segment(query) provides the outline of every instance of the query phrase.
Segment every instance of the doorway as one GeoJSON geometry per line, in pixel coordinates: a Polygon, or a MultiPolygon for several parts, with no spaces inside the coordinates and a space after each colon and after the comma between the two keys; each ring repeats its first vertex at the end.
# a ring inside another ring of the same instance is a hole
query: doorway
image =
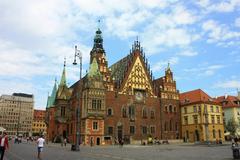
{"type": "Polygon", "coordinates": [[[97,140],[97,145],[100,145],[100,138],[98,136],[97,138],[96,142],[97,140]]]}
{"type": "Polygon", "coordinates": [[[117,134],[118,138],[118,141],[123,139],[123,126],[121,125],[122,126],[118,126],[117,128],[118,130],[117,132],[118,136],[117,134]]]}
{"type": "Polygon", "coordinates": [[[195,141],[200,141],[199,132],[198,130],[195,130],[195,141]]]}
{"type": "Polygon", "coordinates": [[[67,133],[65,129],[63,132],[63,138],[66,138],[67,137],[67,133]]]}

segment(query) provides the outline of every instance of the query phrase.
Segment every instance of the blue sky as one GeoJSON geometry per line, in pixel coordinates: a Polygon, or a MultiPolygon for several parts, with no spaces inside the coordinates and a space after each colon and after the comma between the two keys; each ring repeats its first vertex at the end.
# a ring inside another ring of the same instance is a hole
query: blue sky
{"type": "Polygon", "coordinates": [[[201,88],[213,97],[226,94],[237,95],[237,88],[240,88],[240,49],[240,0],[220,0],[216,1],[204,0],[178,0],[90,0],[86,1],[78,0],[55,0],[45,1],[33,0],[29,1],[25,0],[18,1],[0,0],[0,58],[1,62],[0,69],[0,94],[11,94],[14,92],[21,92],[34,94],[35,98],[35,108],[44,109],[46,105],[48,92],[51,92],[54,82],[55,76],[59,82],[63,66],[64,56],[67,60],[67,81],[69,85],[73,84],[79,77],[79,68],[72,65],[74,53],[74,45],[77,45],[83,55],[83,74],[89,68],[89,53],[93,44],[93,38],[98,25],[97,20],[101,20],[100,27],[103,33],[104,45],[109,63],[111,65],[129,53],[130,48],[137,36],[141,42],[148,59],[155,78],[162,76],[169,61],[177,83],[177,86],[180,92],[201,88]]]}

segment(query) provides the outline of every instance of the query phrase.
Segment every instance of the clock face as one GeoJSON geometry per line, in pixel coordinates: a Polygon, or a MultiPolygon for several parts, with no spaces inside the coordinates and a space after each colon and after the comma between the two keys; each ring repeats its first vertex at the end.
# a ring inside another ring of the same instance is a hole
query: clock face
{"type": "Polygon", "coordinates": [[[136,100],[141,101],[143,98],[143,93],[139,91],[137,91],[136,93],[135,91],[135,96],[136,100]]]}

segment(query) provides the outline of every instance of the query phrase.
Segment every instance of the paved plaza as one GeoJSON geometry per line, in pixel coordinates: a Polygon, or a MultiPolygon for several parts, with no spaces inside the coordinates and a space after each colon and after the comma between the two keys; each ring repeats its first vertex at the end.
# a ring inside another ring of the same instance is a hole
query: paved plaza
{"type": "MultiPolygon", "coordinates": [[[[42,157],[43,160],[94,160],[98,159],[105,160],[164,160],[229,160],[233,159],[230,144],[226,144],[219,146],[211,146],[188,144],[180,144],[158,145],[148,146],[128,145],[124,145],[123,148],[116,146],[96,146],[92,147],[86,146],[81,146],[80,152],[75,152],[70,150],[70,145],[63,147],[59,144],[48,144],[44,149],[42,157]]],[[[33,143],[24,143],[20,144],[10,144],[10,150],[7,150],[5,160],[37,160],[36,145],[33,143]]]]}

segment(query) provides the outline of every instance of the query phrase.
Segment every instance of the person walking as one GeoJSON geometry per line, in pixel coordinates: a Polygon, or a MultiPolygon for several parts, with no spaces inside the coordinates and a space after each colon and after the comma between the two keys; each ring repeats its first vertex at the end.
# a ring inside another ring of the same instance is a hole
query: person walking
{"type": "Polygon", "coordinates": [[[67,142],[67,138],[64,138],[64,146],[66,147],[67,142]]]}
{"type": "Polygon", "coordinates": [[[0,147],[1,159],[0,160],[3,160],[4,154],[6,149],[9,149],[8,138],[6,132],[4,132],[3,135],[4,136],[0,138],[0,147]]]}
{"type": "Polygon", "coordinates": [[[38,156],[38,159],[42,160],[41,159],[41,153],[43,150],[44,144],[45,142],[45,138],[44,140],[43,135],[41,135],[37,140],[38,156]]]}

